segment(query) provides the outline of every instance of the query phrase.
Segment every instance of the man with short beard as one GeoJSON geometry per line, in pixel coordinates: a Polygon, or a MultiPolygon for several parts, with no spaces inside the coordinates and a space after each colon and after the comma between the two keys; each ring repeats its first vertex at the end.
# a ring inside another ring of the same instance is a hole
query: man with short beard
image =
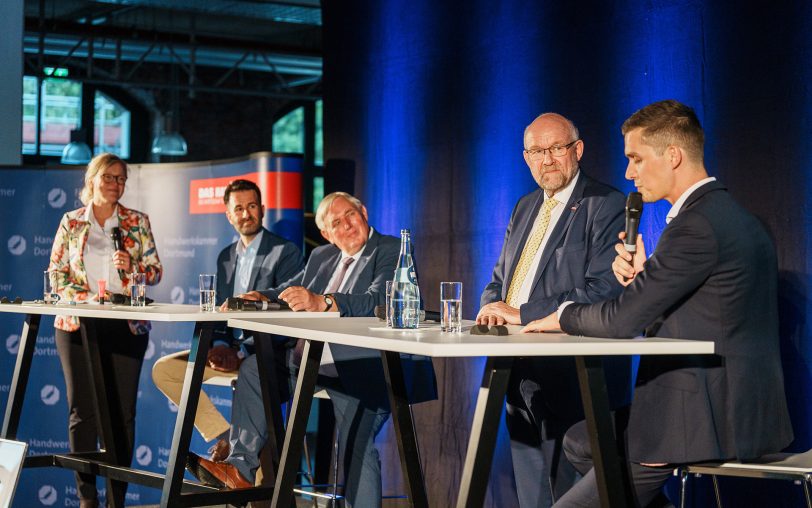
{"type": "MultiPolygon", "coordinates": [[[[238,240],[221,251],[217,261],[217,283],[216,292],[218,305],[231,296],[235,296],[257,288],[273,287],[291,278],[303,268],[302,252],[292,243],[262,227],[264,212],[259,187],[253,182],[240,178],[229,183],[224,192],[224,202],[226,206],[226,218],[240,236],[238,240]]],[[[235,330],[224,326],[216,330],[203,375],[204,380],[231,372],[236,378],[236,372],[243,358],[253,353],[252,340],[246,340],[241,330],[235,330]]],[[[223,460],[229,453],[228,435],[230,424],[217,409],[206,394],[201,391],[194,424],[206,442],[217,440],[210,450],[212,460],[223,460]]],[[[188,350],[161,357],[154,365],[152,371],[153,380],[157,388],[176,404],[179,404],[189,354],[188,350]]]]}
{"type": "MultiPolygon", "coordinates": [[[[585,146],[574,123],[562,116],[554,113],[545,113],[536,118],[524,131],[524,158],[539,188],[521,198],[512,213],[500,257],[493,271],[492,280],[483,291],[477,323],[491,325],[524,324],[549,314],[563,301],[596,302],[618,295],[622,287],[615,278],[611,268],[617,231],[623,229],[624,197],[620,192],[583,174],[578,166],[585,146]]],[[[568,427],[584,417],[573,358],[517,358],[514,362],[506,398],[507,413],[506,420],[511,439],[511,451],[519,503],[522,508],[551,506],[552,499],[547,480],[551,465],[553,440],[561,437],[568,427]]],[[[604,360],[612,405],[618,408],[628,402],[631,380],[630,360],[624,356],[604,360]]],[[[566,490],[568,484],[560,478],[556,491],[566,490]]]]}

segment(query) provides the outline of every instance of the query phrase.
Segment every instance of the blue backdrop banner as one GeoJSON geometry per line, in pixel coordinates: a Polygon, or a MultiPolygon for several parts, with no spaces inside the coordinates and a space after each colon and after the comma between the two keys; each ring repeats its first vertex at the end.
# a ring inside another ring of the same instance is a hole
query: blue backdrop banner
{"type": "MultiPolygon", "coordinates": [[[[148,296],[159,302],[198,304],[198,273],[214,271],[217,254],[238,237],[226,219],[222,193],[229,181],[239,177],[256,181],[262,190],[266,212],[264,226],[301,246],[303,242],[302,159],[296,156],[277,156],[263,151],[241,159],[196,163],[131,165],[122,205],[148,213],[164,271],[162,282],[148,289],[148,296]]],[[[42,297],[42,271],[47,268],[54,233],[63,214],[82,205],[78,198],[84,181],[82,169],[0,169],[0,209],[7,211],[0,227],[0,296],[30,300],[42,297]]],[[[17,439],[29,442],[29,454],[37,455],[68,452],[67,409],[63,376],[54,340],[53,317],[42,320],[17,439]]],[[[165,472],[177,410],[155,387],[149,374],[156,359],[170,353],[189,348],[193,328],[192,324],[153,323],[139,386],[134,467],[161,473],[165,472]]],[[[14,508],[28,508],[40,506],[79,506],[72,472],[63,469],[24,469],[15,497],[14,508]]],[[[0,351],[0,406],[5,408],[24,317],[2,313],[0,317],[0,334],[6,349],[0,351]]],[[[130,484],[126,505],[158,504],[160,490],[130,484]]],[[[204,387],[214,403],[228,418],[231,405],[230,389],[208,385],[204,387]]],[[[204,454],[208,446],[195,431],[191,450],[204,454]]],[[[99,478],[98,487],[104,497],[104,480],[99,478]]]]}

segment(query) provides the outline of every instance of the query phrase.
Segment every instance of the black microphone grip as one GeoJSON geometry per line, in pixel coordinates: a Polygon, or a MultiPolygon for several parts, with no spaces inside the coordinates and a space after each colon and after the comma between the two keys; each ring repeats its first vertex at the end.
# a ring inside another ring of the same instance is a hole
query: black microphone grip
{"type": "MultiPolygon", "coordinates": [[[[111,238],[113,242],[116,251],[125,251],[122,244],[121,232],[119,227],[114,227],[111,232],[111,238]]],[[[123,269],[117,269],[120,279],[123,280],[126,275],[123,269]]]]}
{"type": "Polygon", "coordinates": [[[641,193],[637,192],[630,192],[627,199],[625,211],[626,218],[625,225],[625,231],[624,246],[626,250],[631,253],[635,253],[637,240],[638,230],[643,208],[643,201],[641,193]]]}

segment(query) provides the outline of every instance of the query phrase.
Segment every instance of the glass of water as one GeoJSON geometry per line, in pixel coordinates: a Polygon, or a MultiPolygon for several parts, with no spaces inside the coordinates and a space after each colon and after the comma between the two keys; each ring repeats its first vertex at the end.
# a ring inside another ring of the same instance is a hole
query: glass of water
{"type": "Polygon", "coordinates": [[[200,310],[203,312],[215,312],[216,306],[215,307],[216,297],[216,274],[200,274],[199,277],[200,299],[200,310]]]}
{"type": "Polygon", "coordinates": [[[58,293],[58,280],[60,273],[57,271],[50,271],[46,270],[43,274],[43,299],[46,303],[55,304],[61,299],[58,293]]]}
{"type": "Polygon", "coordinates": [[[461,308],[462,290],[462,282],[441,282],[440,286],[441,304],[441,330],[444,332],[461,332],[462,328],[461,308]]]}
{"type": "Polygon", "coordinates": [[[135,272],[130,275],[130,288],[131,306],[136,307],[142,307],[146,306],[146,278],[145,273],[139,273],[135,272]]]}

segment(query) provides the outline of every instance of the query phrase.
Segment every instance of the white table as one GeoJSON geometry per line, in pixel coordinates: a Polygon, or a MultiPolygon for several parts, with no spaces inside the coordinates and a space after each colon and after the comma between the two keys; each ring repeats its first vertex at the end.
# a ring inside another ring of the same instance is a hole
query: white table
{"type": "MultiPolygon", "coordinates": [[[[182,480],[206,361],[214,329],[230,317],[265,318],[271,314],[296,318],[330,318],[335,314],[283,311],[200,312],[199,306],[155,303],[141,308],[126,305],[98,304],[48,304],[25,302],[21,304],[0,304],[0,312],[23,314],[25,318],[0,437],[14,439],[17,433],[40,321],[43,315],[71,315],[80,317],[80,327],[90,369],[89,374],[99,420],[102,451],[89,453],[75,453],[27,457],[25,467],[62,467],[107,477],[108,489],[126,489],[125,481],[162,489],[161,506],[206,506],[214,504],[239,503],[271,497],[271,488],[244,489],[237,491],[221,491],[182,480]],[[114,394],[107,391],[105,380],[113,375],[102,362],[95,329],[97,319],[147,320],[161,322],[195,322],[195,327],[173,437],[166,476],[116,465],[123,454],[123,424],[112,409],[118,406],[114,394]]],[[[273,349],[266,340],[255,340],[266,413],[269,423],[269,440],[281,449],[283,428],[278,393],[267,385],[275,386],[273,349]]],[[[278,464],[278,450],[274,460],[278,464]]],[[[108,496],[111,503],[116,496],[108,496]]]]}
{"type": "MultiPolygon", "coordinates": [[[[417,442],[407,400],[400,362],[400,353],[440,357],[488,357],[477,402],[457,503],[458,507],[482,506],[487,488],[499,420],[513,360],[517,356],[575,356],[584,408],[590,434],[599,489],[603,506],[631,506],[631,491],[624,464],[617,454],[601,357],[607,355],[681,355],[712,354],[715,346],[711,341],[693,341],[662,338],[615,339],[580,337],[563,334],[537,334],[498,336],[475,336],[468,333],[472,322],[465,322],[463,333],[442,333],[436,323],[415,331],[388,330],[376,318],[343,318],[339,320],[304,320],[266,317],[259,319],[243,316],[228,320],[229,326],[265,333],[283,335],[307,340],[282,453],[273,502],[274,506],[288,506],[296,467],[299,459],[304,428],[316,380],[323,343],[339,344],[381,350],[394,424],[407,490],[411,504],[426,507],[428,503],[417,451],[417,442]]],[[[511,332],[518,332],[519,327],[510,327],[511,332]]]]}

